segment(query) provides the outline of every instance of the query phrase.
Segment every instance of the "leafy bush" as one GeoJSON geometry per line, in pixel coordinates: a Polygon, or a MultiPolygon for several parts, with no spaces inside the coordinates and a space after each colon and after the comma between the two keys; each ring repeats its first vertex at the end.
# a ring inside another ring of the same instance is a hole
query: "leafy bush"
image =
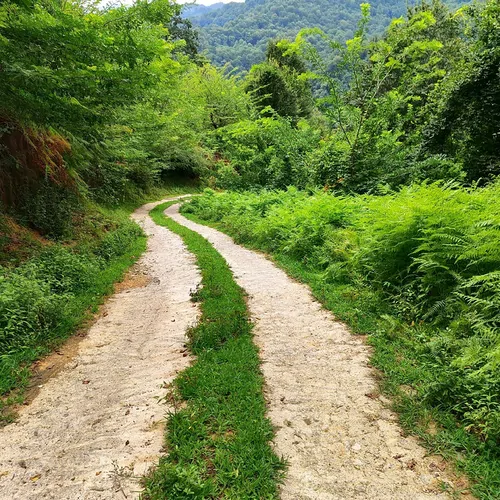
{"type": "Polygon", "coordinates": [[[22,205],[17,211],[19,219],[43,234],[52,238],[59,239],[67,238],[71,236],[73,232],[73,218],[82,213],[83,209],[82,201],[76,192],[63,186],[58,186],[48,182],[42,182],[34,193],[19,193],[19,196],[22,200],[22,205]]]}
{"type": "Polygon", "coordinates": [[[119,227],[115,230],[107,233],[105,235],[94,250],[94,254],[106,261],[109,261],[114,258],[123,254],[124,250],[130,245],[130,242],[135,240],[143,234],[139,226],[127,220],[121,223],[119,227]]]}
{"type": "Polygon", "coordinates": [[[319,142],[319,134],[306,123],[301,123],[298,128],[294,127],[290,121],[278,116],[261,118],[255,121],[248,120],[235,123],[219,129],[214,133],[213,142],[214,149],[224,152],[224,157],[230,164],[219,163],[220,170],[215,173],[217,187],[232,188],[266,187],[280,189],[293,185],[305,187],[309,181],[305,161],[307,153],[319,142]]]}
{"type": "Polygon", "coordinates": [[[64,303],[69,297],[63,294],[58,295],[51,292],[50,287],[47,283],[29,278],[16,273],[8,276],[3,269],[0,281],[0,353],[2,357],[38,343],[56,324],[63,311],[64,303]]]}
{"type": "Polygon", "coordinates": [[[99,268],[97,259],[91,255],[82,255],[76,254],[61,246],[54,246],[46,250],[36,258],[29,261],[17,269],[14,273],[21,275],[35,282],[43,283],[48,286],[49,293],[62,294],[74,294],[87,289],[94,285],[99,268]]]}

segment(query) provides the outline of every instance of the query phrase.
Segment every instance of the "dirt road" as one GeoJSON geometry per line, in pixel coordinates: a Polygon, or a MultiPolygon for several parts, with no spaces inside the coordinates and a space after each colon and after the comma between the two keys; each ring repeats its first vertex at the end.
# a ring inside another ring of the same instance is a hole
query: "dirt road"
{"type": "Polygon", "coordinates": [[[171,381],[190,361],[183,355],[184,331],[196,321],[198,312],[190,300],[190,293],[201,280],[192,256],[188,253],[179,237],[166,229],[155,225],[147,215],[153,204],[140,208],[133,216],[144,228],[149,237],[148,250],[135,269],[136,282],[150,282],[145,286],[122,291],[109,300],[102,315],[79,345],[78,353],[57,376],[48,381],[31,404],[23,409],[17,422],[0,429],[0,499],[5,500],[34,500],[50,498],[62,500],[121,499],[137,498],[139,489],[138,478],[158,459],[163,441],[163,421],[167,408],[155,399],[164,395],[163,383],[171,381]]]}

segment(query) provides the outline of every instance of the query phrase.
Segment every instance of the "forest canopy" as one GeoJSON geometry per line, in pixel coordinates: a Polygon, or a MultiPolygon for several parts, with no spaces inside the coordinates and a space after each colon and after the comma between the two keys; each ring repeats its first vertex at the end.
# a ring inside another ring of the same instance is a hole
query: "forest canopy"
{"type": "Polygon", "coordinates": [[[452,10],[439,1],[418,4],[392,23],[382,37],[372,38],[373,8],[364,3],[348,42],[335,39],[319,27],[303,28],[294,39],[267,40],[267,54],[244,76],[214,68],[199,51],[198,35],[189,21],[182,17],[181,7],[167,0],[139,1],[132,6],[98,10],[91,3],[40,0],[24,2],[9,0],[0,6],[1,104],[1,162],[0,189],[4,207],[39,230],[62,234],[66,215],[61,217],[61,229],[55,230],[44,215],[30,209],[30,202],[52,205],[52,210],[78,210],[84,199],[115,203],[145,192],[174,175],[201,179],[213,187],[323,187],[339,191],[373,192],[427,180],[452,180],[468,183],[486,183],[500,173],[499,159],[498,0],[452,10]]]}
{"type": "Polygon", "coordinates": [[[348,42],[335,39],[319,27],[303,28],[294,39],[267,40],[266,55],[244,76],[215,68],[200,52],[197,34],[179,6],[167,0],[139,1],[132,6],[98,10],[92,3],[52,0],[6,1],[0,6],[1,105],[1,162],[0,189],[4,206],[38,230],[63,233],[63,215],[59,231],[28,205],[33,202],[76,211],[85,199],[115,204],[148,190],[174,175],[201,179],[213,187],[323,187],[335,191],[376,192],[416,182],[444,180],[485,184],[500,173],[498,121],[500,100],[499,91],[498,0],[453,10],[436,0],[411,7],[406,16],[394,20],[382,36],[373,39],[373,7],[364,3],[348,42]]]}

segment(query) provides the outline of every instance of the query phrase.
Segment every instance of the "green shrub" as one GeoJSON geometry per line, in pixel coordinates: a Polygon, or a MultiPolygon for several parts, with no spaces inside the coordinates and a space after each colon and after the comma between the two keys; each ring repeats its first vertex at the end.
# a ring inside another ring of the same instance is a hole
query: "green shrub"
{"type": "Polygon", "coordinates": [[[305,123],[299,123],[298,127],[293,126],[289,120],[276,116],[263,118],[253,121],[248,120],[238,122],[219,129],[215,132],[212,139],[213,145],[218,151],[222,151],[226,159],[230,161],[230,166],[222,162],[216,164],[219,168],[215,173],[217,186],[222,188],[235,187],[239,188],[266,187],[278,189],[283,189],[290,185],[305,186],[309,183],[309,175],[307,171],[305,162],[307,153],[315,147],[319,140],[318,132],[305,123]],[[234,170],[234,174],[230,175],[229,169],[234,170]],[[240,178],[235,185],[236,176],[240,178]]]}
{"type": "Polygon", "coordinates": [[[21,205],[16,214],[27,225],[39,231],[46,236],[57,239],[63,239],[72,236],[73,232],[73,221],[75,216],[83,212],[82,201],[77,193],[66,187],[55,185],[49,182],[42,182],[34,193],[18,193],[21,200],[21,205]]]}
{"type": "Polygon", "coordinates": [[[57,323],[58,318],[63,314],[65,300],[69,299],[68,295],[57,295],[52,293],[48,283],[30,278],[17,273],[9,275],[2,270],[2,274],[0,278],[0,356],[4,356],[25,348],[35,345],[48,335],[51,330],[57,323]]]}
{"type": "Polygon", "coordinates": [[[133,241],[143,234],[139,226],[127,220],[121,223],[121,224],[116,230],[106,233],[105,235],[94,250],[94,254],[108,262],[115,257],[122,255],[124,251],[130,244],[133,241]]]}
{"type": "Polygon", "coordinates": [[[56,294],[62,294],[69,293],[74,294],[85,290],[91,287],[95,284],[96,276],[99,271],[99,267],[97,259],[91,255],[86,254],[82,255],[72,252],[66,248],[59,246],[53,246],[43,252],[36,258],[29,261],[17,269],[14,273],[24,276],[34,282],[38,282],[47,285],[50,292],[56,294]]]}

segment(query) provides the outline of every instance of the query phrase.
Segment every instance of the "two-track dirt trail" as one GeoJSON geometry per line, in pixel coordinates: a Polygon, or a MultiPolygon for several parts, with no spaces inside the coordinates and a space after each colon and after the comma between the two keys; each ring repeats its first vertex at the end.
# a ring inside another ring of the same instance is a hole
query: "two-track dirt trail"
{"type": "Polygon", "coordinates": [[[163,421],[167,407],[154,399],[164,395],[163,382],[169,382],[190,362],[183,352],[186,329],[196,322],[198,311],[190,300],[190,293],[201,281],[192,256],[183,245],[181,238],[166,229],[155,225],[147,213],[156,204],[150,204],[136,211],[133,217],[142,225],[149,236],[148,250],[139,263],[136,273],[144,273],[149,281],[147,286],[129,289],[115,295],[107,302],[104,313],[92,327],[84,340],[80,343],[78,355],[56,376],[48,381],[31,404],[23,409],[17,422],[0,429],[0,499],[5,500],[35,500],[49,498],[64,500],[76,500],[136,498],[139,490],[138,478],[158,459],[163,441],[163,421]]]}
{"type": "Polygon", "coordinates": [[[215,230],[187,220],[178,213],[178,205],[173,205],[165,212],[173,219],[207,238],[228,262],[238,282],[249,295],[248,304],[255,326],[256,341],[261,350],[262,368],[265,379],[270,418],[277,429],[274,449],[289,460],[290,465],[282,493],[282,500],[343,500],[347,499],[380,500],[409,500],[449,498],[440,487],[440,482],[448,482],[442,461],[437,457],[428,457],[416,440],[403,434],[394,415],[376,397],[376,383],[369,363],[369,349],[361,340],[351,334],[313,299],[308,288],[295,282],[263,256],[238,246],[227,236],[215,230]]]}

